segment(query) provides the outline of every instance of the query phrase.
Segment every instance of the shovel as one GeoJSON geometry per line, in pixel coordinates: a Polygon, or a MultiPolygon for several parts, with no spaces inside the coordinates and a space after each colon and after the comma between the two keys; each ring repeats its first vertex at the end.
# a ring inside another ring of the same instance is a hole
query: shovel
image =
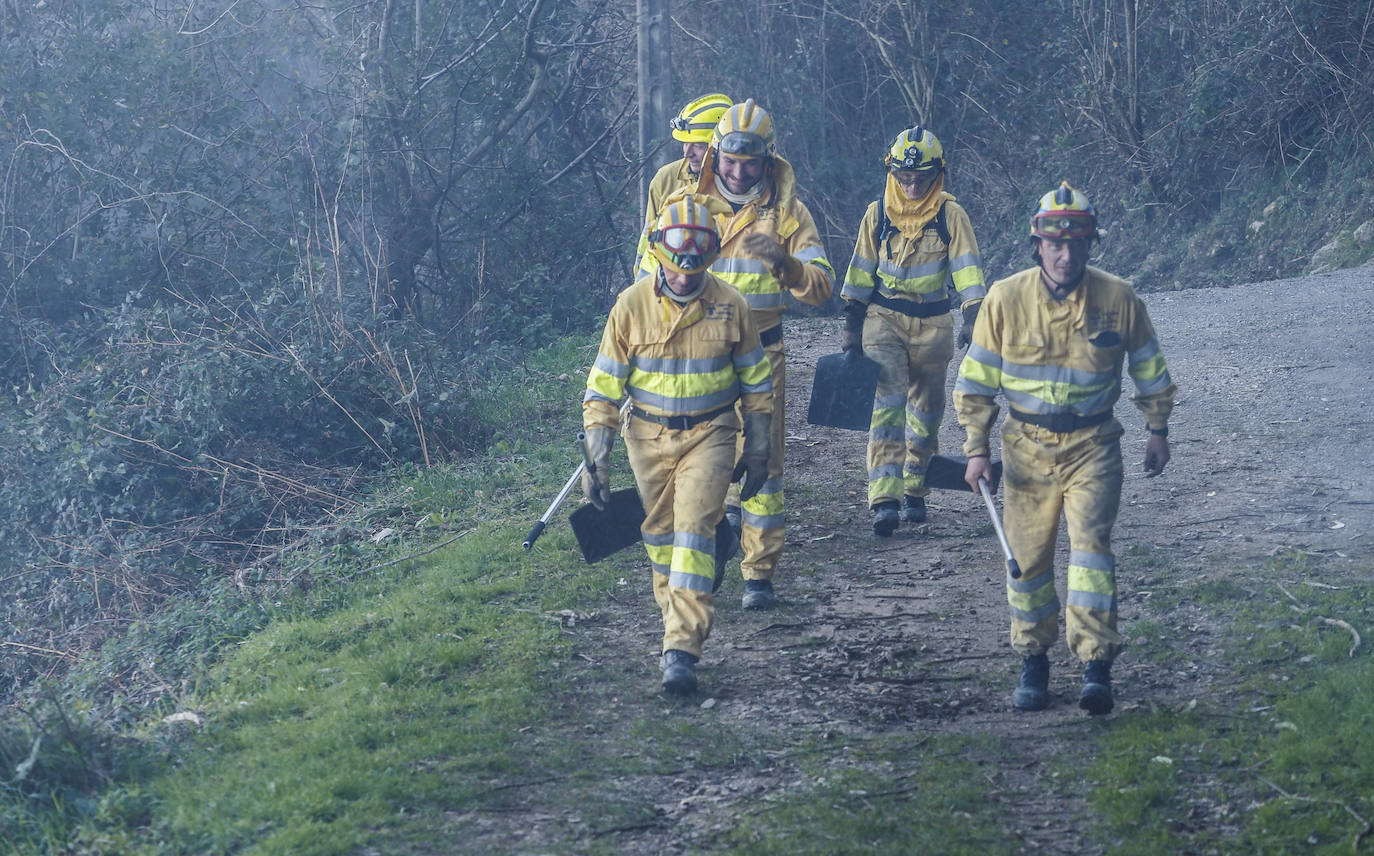
{"type": "MultiPolygon", "coordinates": [[[[639,542],[642,538],[641,527],[645,517],[641,499],[635,487],[611,492],[610,500],[603,511],[588,503],[570,513],[569,521],[585,561],[590,564],[606,558],[624,548],[639,542]]],[[[717,591],[723,581],[725,564],[739,551],[740,541],[723,515],[715,528],[716,560],[716,573],[712,591],[717,591]]]]}
{"type": "MultiPolygon", "coordinates": [[[[968,460],[933,454],[927,466],[925,485],[933,489],[972,491],[970,486],[964,479],[968,460]]],[[[986,478],[979,478],[979,488],[990,516],[1006,561],[1009,575],[1015,580],[1021,577],[1021,569],[1013,556],[991,494],[999,482],[1002,474],[1002,461],[992,461],[991,465],[992,477],[991,486],[986,478]]]]}
{"type": "Polygon", "coordinates": [[[807,416],[807,423],[852,430],[869,431],[871,424],[873,401],[877,386],[879,365],[874,361],[851,350],[822,357],[817,361],[807,416]]]}

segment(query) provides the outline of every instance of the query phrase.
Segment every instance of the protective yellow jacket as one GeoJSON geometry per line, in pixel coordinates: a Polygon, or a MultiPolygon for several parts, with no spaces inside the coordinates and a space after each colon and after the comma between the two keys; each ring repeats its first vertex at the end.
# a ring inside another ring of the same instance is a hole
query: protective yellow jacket
{"type": "Polygon", "coordinates": [[[881,216],[881,200],[870,204],[861,222],[854,252],[842,290],[843,298],[871,304],[875,290],[881,297],[917,303],[937,303],[947,298],[946,281],[952,281],[961,309],[984,298],[987,293],[980,255],[969,217],[953,197],[947,195],[943,208],[951,242],[945,245],[932,220],[917,240],[895,232],[885,239],[881,248],[875,244],[875,232],[881,216]]]}
{"type": "Polygon", "coordinates": [[[1120,396],[1123,357],[1136,389],[1133,401],[1145,416],[1149,429],[1165,430],[1176,392],[1145,307],[1129,282],[1089,266],[1080,285],[1062,301],[1053,298],[1041,279],[1039,268],[1031,268],[994,283],[981,309],[972,342],[960,366],[953,394],[958,420],[968,433],[964,449],[967,455],[988,454],[988,432],[999,411],[993,397],[1001,390],[1012,408],[1035,415],[1075,414],[1088,417],[1112,409],[1120,396]]]}
{"type": "MultiPolygon", "coordinates": [[[[731,214],[716,214],[716,222],[722,245],[721,255],[711,266],[711,272],[737,288],[749,303],[757,330],[761,333],[779,325],[785,306],[783,290],[789,290],[794,298],[812,305],[820,305],[830,298],[833,289],[834,269],[828,260],[812,215],[796,194],[796,182],[792,168],[786,160],[774,155],[762,180],[767,183],[763,195],[731,214]],[[742,247],[744,237],[754,232],[765,232],[777,240],[789,256],[774,271],[761,260],[746,254],[742,247]]],[[[729,205],[715,187],[716,178],[710,166],[711,152],[708,151],[701,178],[692,192],[713,197],[719,204],[729,205]]],[[[641,277],[654,271],[658,263],[651,253],[641,255],[641,277]]]]}
{"type": "Polygon", "coordinates": [[[681,158],[660,168],[656,173],[648,186],[645,220],[636,250],[636,258],[643,259],[648,251],[648,234],[666,202],[671,198],[695,187],[699,175],[691,172],[686,158],[681,158]]]}
{"type": "Polygon", "coordinates": [[[626,393],[643,411],[664,416],[689,416],[723,410],[710,420],[711,424],[741,426],[732,404],[739,398],[743,412],[771,412],[772,386],[770,363],[759,342],[746,302],[736,290],[707,272],[702,293],[684,306],[655,292],[655,278],[642,278],[621,293],[610,313],[595,361],[589,373],[584,401],[584,427],[618,427],[619,402],[626,393]]]}

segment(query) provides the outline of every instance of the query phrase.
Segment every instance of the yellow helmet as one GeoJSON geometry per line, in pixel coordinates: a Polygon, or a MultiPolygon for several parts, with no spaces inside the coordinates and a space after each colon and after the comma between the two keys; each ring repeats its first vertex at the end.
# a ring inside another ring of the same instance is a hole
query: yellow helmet
{"type": "Polygon", "coordinates": [[[670,121],[673,138],[679,142],[690,143],[709,143],[712,138],[712,133],[723,114],[732,106],[733,102],[729,95],[714,93],[696,99],[684,106],[678,115],[670,121]]]}
{"type": "Polygon", "coordinates": [[[752,159],[772,156],[775,152],[775,135],[771,116],[751,98],[730,107],[721,117],[713,132],[711,146],[718,153],[724,153],[740,159],[752,159]]]}
{"type": "Polygon", "coordinates": [[[720,254],[720,240],[713,216],[706,204],[689,194],[666,205],[659,214],[648,236],[650,250],[665,269],[691,275],[706,270],[720,254]]]}
{"type": "Polygon", "coordinates": [[[916,171],[937,170],[943,168],[944,164],[942,144],[934,134],[920,125],[901,131],[890,147],[884,161],[889,171],[916,171]]]}
{"type": "Polygon", "coordinates": [[[1095,210],[1085,195],[1069,185],[1067,181],[1063,181],[1060,186],[1041,197],[1038,209],[1030,220],[1030,234],[1034,237],[1055,240],[1089,239],[1097,237],[1095,210]]]}

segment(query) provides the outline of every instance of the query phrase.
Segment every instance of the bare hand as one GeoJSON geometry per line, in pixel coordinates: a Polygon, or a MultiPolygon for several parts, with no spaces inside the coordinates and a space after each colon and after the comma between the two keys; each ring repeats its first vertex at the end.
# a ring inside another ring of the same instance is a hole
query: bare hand
{"type": "Polygon", "coordinates": [[[1147,441],[1143,466],[1148,478],[1161,474],[1171,458],[1167,437],[1155,434],[1150,434],[1147,441]]]}
{"type": "Polygon", "coordinates": [[[980,492],[979,479],[987,479],[990,493],[996,493],[997,485],[992,478],[992,469],[989,456],[985,455],[969,457],[966,468],[965,480],[976,495],[980,492]]]}

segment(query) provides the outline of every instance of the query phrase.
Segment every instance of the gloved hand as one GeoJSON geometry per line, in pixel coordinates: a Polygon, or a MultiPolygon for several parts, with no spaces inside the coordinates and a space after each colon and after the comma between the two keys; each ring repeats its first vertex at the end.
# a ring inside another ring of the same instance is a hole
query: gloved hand
{"type": "Polygon", "coordinates": [[[753,232],[745,237],[742,244],[743,248],[748,254],[764,261],[774,275],[784,287],[790,288],[800,280],[802,271],[800,262],[783,248],[773,236],[760,232],[753,232]]]}
{"type": "Polygon", "coordinates": [[[609,459],[615,435],[613,429],[605,427],[591,427],[585,429],[583,442],[586,465],[582,477],[582,485],[585,496],[597,510],[603,511],[610,499],[609,478],[609,459]]]}
{"type": "Polygon", "coordinates": [[[841,350],[845,352],[853,352],[853,356],[863,357],[863,327],[868,305],[857,300],[851,299],[846,301],[843,311],[844,317],[844,325],[841,343],[841,350]]]}
{"type": "Polygon", "coordinates": [[[956,338],[956,346],[962,349],[967,348],[972,342],[974,328],[981,305],[981,299],[962,310],[963,321],[962,326],[956,338]]]}
{"type": "Polygon", "coordinates": [[[767,479],[770,442],[771,412],[745,412],[743,416],[744,426],[744,443],[741,455],[732,476],[732,481],[738,481],[743,476],[740,494],[741,502],[750,499],[758,493],[767,479]]]}

